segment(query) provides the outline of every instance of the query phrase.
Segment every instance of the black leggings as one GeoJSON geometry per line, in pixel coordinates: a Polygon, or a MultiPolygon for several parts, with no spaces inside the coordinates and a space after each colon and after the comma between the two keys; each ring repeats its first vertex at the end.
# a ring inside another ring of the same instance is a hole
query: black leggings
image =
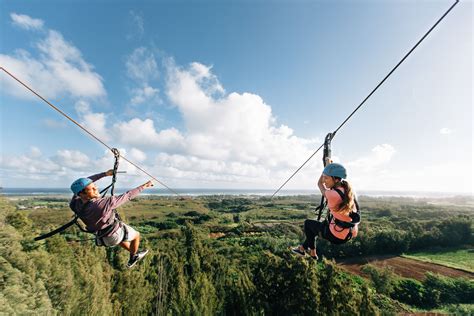
{"type": "Polygon", "coordinates": [[[329,227],[327,220],[320,222],[321,221],[307,219],[304,223],[304,230],[306,239],[302,245],[305,249],[316,249],[316,243],[315,241],[316,237],[320,236],[334,244],[341,244],[346,242],[346,240],[343,240],[336,237],[330,232],[329,227]]]}

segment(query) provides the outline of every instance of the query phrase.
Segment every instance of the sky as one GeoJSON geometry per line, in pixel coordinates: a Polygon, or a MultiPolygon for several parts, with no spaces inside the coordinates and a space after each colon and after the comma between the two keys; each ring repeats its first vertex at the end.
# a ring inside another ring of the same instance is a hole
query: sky
{"type": "MultiPolygon", "coordinates": [[[[326,134],[334,131],[449,7],[453,1],[186,1],[0,1],[0,65],[24,82],[107,144],[172,188],[277,189],[322,143],[326,134]]],[[[409,191],[428,191],[473,194],[473,67],[472,0],[458,3],[453,10],[337,134],[332,143],[333,160],[343,164],[348,169],[348,179],[356,190],[409,191]]],[[[113,156],[108,150],[8,76],[0,72],[0,187],[68,187],[73,180],[112,168],[113,156]]],[[[316,189],[316,182],[323,169],[321,151],[286,185],[285,189],[316,189]]],[[[148,177],[122,160],[117,187],[132,187],[147,181],[148,177]]]]}

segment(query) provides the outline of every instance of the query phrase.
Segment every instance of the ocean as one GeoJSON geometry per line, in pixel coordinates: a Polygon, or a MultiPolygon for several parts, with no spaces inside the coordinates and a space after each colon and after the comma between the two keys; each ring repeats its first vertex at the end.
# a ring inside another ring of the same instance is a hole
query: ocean
{"type": "MultiPolygon", "coordinates": [[[[236,196],[271,196],[275,190],[257,189],[212,189],[190,188],[182,188],[180,189],[173,189],[179,194],[185,196],[225,195],[236,196]]],[[[468,193],[463,194],[457,193],[424,192],[404,191],[359,191],[358,196],[383,197],[401,197],[424,198],[445,198],[457,196],[473,196],[468,193]]],[[[60,196],[71,197],[71,191],[67,188],[0,188],[0,195],[9,196],[60,196]]],[[[276,196],[315,195],[319,195],[319,192],[315,190],[305,190],[281,190],[276,196]]],[[[142,195],[174,196],[173,193],[166,189],[147,189],[140,194],[142,195]]],[[[128,188],[117,188],[114,193],[119,194],[126,192],[128,188]]]]}

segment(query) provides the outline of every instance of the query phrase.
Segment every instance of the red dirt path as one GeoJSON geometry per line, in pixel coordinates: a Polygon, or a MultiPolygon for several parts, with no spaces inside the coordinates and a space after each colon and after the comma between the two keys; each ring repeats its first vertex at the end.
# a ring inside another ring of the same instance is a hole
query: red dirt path
{"type": "Polygon", "coordinates": [[[431,272],[450,277],[464,277],[470,279],[474,279],[474,273],[464,271],[451,268],[436,264],[423,262],[411,259],[395,256],[372,256],[370,257],[365,257],[346,260],[338,262],[341,266],[352,273],[366,277],[360,270],[362,266],[368,263],[382,268],[387,266],[392,268],[395,273],[403,277],[416,279],[419,280],[424,280],[426,272],[431,272]]]}

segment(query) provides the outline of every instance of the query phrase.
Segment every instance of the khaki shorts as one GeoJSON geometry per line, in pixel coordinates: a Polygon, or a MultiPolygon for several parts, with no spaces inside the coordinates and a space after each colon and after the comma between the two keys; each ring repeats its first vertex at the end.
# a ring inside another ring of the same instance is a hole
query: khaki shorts
{"type": "Polygon", "coordinates": [[[135,239],[139,234],[135,229],[130,226],[123,223],[122,222],[122,227],[119,228],[115,233],[110,236],[104,237],[102,238],[103,244],[103,245],[107,247],[111,247],[115,246],[119,244],[123,241],[125,241],[129,242],[135,239]],[[124,229],[126,229],[128,233],[128,235],[126,239],[124,239],[125,232],[124,229]]]}

